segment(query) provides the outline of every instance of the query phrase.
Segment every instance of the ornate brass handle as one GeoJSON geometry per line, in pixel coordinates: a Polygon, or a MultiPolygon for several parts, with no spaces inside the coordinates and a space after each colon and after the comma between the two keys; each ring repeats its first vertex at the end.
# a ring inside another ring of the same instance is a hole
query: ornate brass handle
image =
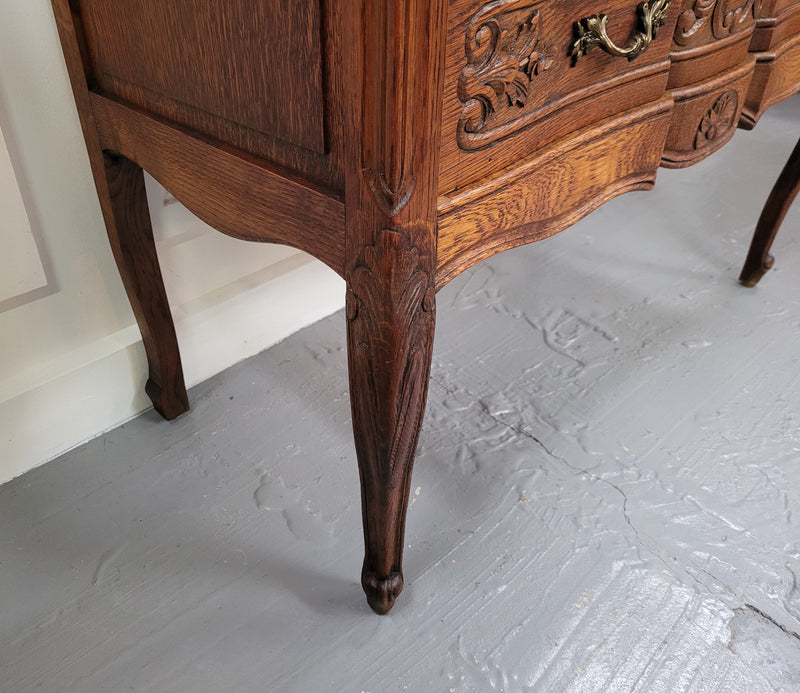
{"type": "Polygon", "coordinates": [[[626,57],[629,61],[634,59],[644,52],[656,36],[657,29],[665,23],[670,0],[651,0],[640,3],[637,10],[642,29],[634,33],[625,48],[621,48],[614,44],[607,32],[607,15],[602,14],[580,20],[577,24],[577,38],[572,47],[572,55],[575,61],[595,47],[599,46],[613,56],[626,57]]]}

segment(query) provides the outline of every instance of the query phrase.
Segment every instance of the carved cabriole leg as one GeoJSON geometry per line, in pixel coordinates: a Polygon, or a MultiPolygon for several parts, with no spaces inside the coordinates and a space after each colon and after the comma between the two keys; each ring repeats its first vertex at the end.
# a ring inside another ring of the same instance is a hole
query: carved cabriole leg
{"type": "Polygon", "coordinates": [[[361,582],[372,610],[382,614],[389,611],[403,586],[402,559],[406,510],[414,455],[426,402],[435,320],[436,215],[445,23],[448,0],[342,0],[344,16],[350,18],[345,45],[355,47],[344,56],[347,73],[354,76],[348,101],[354,108],[346,116],[347,140],[345,201],[348,359],[354,434],[361,482],[365,553],[361,582]]]}
{"type": "Polygon", "coordinates": [[[385,230],[379,232],[375,245],[368,246],[349,276],[347,296],[348,358],[353,423],[360,474],[365,547],[362,583],[370,605],[377,613],[387,613],[403,586],[402,563],[405,518],[414,455],[424,412],[430,370],[435,320],[435,294],[431,278],[430,255],[411,245],[407,236],[395,231],[385,230]]]}
{"type": "Polygon", "coordinates": [[[129,299],[142,334],[149,367],[149,378],[146,384],[146,391],[157,411],[166,419],[173,419],[190,409],[186,391],[175,330],[158,262],[146,195],[142,169],[135,163],[123,157],[103,152],[108,198],[101,201],[106,217],[106,225],[113,253],[129,299]]]}
{"type": "Polygon", "coordinates": [[[739,281],[745,286],[753,287],[773,265],[774,259],[769,251],[782,222],[792,203],[800,190],[800,142],[799,140],[770,194],[759,219],[755,232],[739,281]]]}

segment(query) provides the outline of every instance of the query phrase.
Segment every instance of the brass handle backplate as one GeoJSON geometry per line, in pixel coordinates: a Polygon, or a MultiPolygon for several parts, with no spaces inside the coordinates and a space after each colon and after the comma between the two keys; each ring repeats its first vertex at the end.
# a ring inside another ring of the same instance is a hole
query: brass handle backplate
{"type": "Polygon", "coordinates": [[[620,49],[609,37],[607,31],[608,16],[603,14],[583,19],[577,22],[577,37],[572,47],[572,55],[575,61],[595,47],[598,46],[613,56],[626,57],[629,61],[634,59],[645,51],[656,36],[657,29],[665,23],[670,0],[650,0],[641,3],[637,8],[641,29],[632,35],[626,47],[620,49]]]}

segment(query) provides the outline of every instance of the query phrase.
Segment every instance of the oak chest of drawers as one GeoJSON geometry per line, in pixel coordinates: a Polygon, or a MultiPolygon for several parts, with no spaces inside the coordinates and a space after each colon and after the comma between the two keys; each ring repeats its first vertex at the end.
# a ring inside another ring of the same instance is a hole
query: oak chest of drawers
{"type": "Polygon", "coordinates": [[[366,550],[362,581],[371,608],[385,614],[402,588],[403,531],[413,457],[424,410],[433,342],[436,291],[467,267],[496,252],[559,232],[617,193],[652,187],[659,165],[678,167],[697,162],[727,142],[737,126],[753,127],[765,109],[800,88],[800,2],[770,0],[278,0],[52,0],[112,248],[143,335],[150,371],[146,388],[157,410],[170,419],[189,409],[176,340],[153,241],[142,176],[144,168],[200,218],[225,233],[243,239],[290,244],[313,254],[345,278],[351,403],[361,485],[366,550]]]}

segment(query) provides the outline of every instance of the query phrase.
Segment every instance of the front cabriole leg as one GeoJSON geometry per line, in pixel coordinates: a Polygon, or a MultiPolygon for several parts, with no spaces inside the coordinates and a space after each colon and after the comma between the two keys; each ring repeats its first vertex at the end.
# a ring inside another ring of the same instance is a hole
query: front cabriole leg
{"type": "Polygon", "coordinates": [[[342,68],[348,77],[345,167],[346,260],[348,361],[353,426],[361,485],[365,554],[361,582],[371,608],[382,615],[390,610],[403,587],[402,561],[405,520],[414,455],[425,408],[434,334],[438,180],[447,0],[340,0],[347,21],[342,68]]]}
{"type": "Polygon", "coordinates": [[[362,511],[365,545],[362,584],[370,607],[379,614],[388,613],[403,586],[402,561],[405,519],[414,455],[424,412],[429,379],[435,320],[435,293],[430,272],[419,250],[401,232],[384,230],[379,233],[375,244],[364,248],[363,257],[350,275],[347,292],[348,358],[352,414],[362,493],[362,511]]]}

